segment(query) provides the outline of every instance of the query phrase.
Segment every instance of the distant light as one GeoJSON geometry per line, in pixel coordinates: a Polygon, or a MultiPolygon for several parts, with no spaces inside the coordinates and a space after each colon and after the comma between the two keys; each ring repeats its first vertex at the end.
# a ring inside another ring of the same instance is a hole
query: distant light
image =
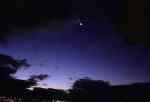
{"type": "Polygon", "coordinates": [[[29,88],[26,89],[32,90],[35,88],[31,87],[29,88]]]}
{"type": "Polygon", "coordinates": [[[78,23],[80,24],[78,25],[83,26],[83,23],[81,22],[78,23]]]}

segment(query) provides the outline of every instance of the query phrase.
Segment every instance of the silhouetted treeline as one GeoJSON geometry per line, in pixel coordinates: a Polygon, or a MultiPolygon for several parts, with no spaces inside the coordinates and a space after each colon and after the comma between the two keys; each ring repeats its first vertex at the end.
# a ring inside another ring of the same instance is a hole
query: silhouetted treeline
{"type": "Polygon", "coordinates": [[[81,79],[80,79],[76,81],[73,85],[72,89],[70,89],[70,97],[73,102],[84,102],[82,101],[91,102],[95,102],[100,101],[98,100],[104,101],[106,96],[107,96],[107,94],[109,87],[110,86],[108,82],[106,82],[99,80],[82,79],[81,79]]]}
{"type": "Polygon", "coordinates": [[[30,93],[30,91],[26,89],[32,87],[32,86],[36,86],[37,85],[37,81],[42,80],[48,77],[48,75],[44,74],[36,75],[32,75],[31,78],[30,78],[26,80],[16,79],[14,75],[16,72],[22,68],[26,68],[30,66],[27,62],[26,59],[15,59],[12,57],[7,55],[1,54],[0,55],[0,95],[11,96],[17,96],[15,95],[19,96],[23,96],[29,93],[30,93]]]}
{"type": "Polygon", "coordinates": [[[29,79],[25,80],[16,79],[13,75],[14,74],[21,68],[24,66],[24,67],[28,67],[29,65],[25,59],[21,60],[15,59],[10,56],[5,55],[1,54],[0,57],[0,98],[1,96],[12,97],[22,97],[20,98],[24,101],[23,102],[29,101],[31,102],[35,99],[39,101],[37,102],[45,101],[49,101],[58,100],[72,102],[123,102],[149,102],[150,100],[150,83],[138,83],[126,85],[111,85],[109,82],[101,80],[93,80],[89,78],[84,78],[76,80],[73,85],[70,89],[66,91],[58,89],[48,88],[48,89],[37,87],[33,88],[33,90],[31,90],[27,89],[37,85],[37,81],[43,80],[44,79],[48,77],[48,75],[41,74],[39,75],[32,75],[29,79]]]}
{"type": "Polygon", "coordinates": [[[26,80],[22,80],[16,79],[14,76],[13,78],[13,74],[15,74],[19,69],[24,67],[28,67],[29,65],[26,61],[25,59],[21,60],[19,60],[15,59],[10,56],[5,55],[1,54],[0,55],[0,88],[1,92],[0,90],[0,95],[22,95],[25,91],[26,93],[26,88],[32,87],[31,86],[36,84],[37,83],[32,81],[26,80]],[[19,93],[21,94],[18,94],[19,93]]]}
{"type": "Polygon", "coordinates": [[[75,82],[71,90],[70,91],[69,97],[71,101],[72,102],[84,102],[82,101],[91,102],[149,102],[150,100],[150,83],[138,83],[126,85],[111,85],[110,83],[100,80],[93,80],[85,78],[86,79],[80,79],[75,82]]]}
{"type": "Polygon", "coordinates": [[[52,100],[50,101],[55,100],[66,100],[67,96],[67,93],[63,90],[50,88],[46,89],[38,87],[36,88],[34,88],[32,92],[32,97],[34,97],[35,99],[48,100],[52,100]]]}

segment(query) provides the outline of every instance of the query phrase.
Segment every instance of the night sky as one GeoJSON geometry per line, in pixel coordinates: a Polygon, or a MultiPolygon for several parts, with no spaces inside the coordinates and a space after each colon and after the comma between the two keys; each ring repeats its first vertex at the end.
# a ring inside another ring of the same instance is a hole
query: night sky
{"type": "MultiPolygon", "coordinates": [[[[19,70],[15,76],[20,79],[28,79],[31,75],[36,74],[48,74],[49,78],[39,83],[39,86],[45,87],[49,87],[63,89],[67,89],[71,87],[72,83],[76,80],[80,78],[87,77],[98,80],[103,80],[108,81],[113,84],[127,84],[137,82],[145,82],[150,81],[150,77],[149,73],[150,71],[149,66],[150,56],[149,51],[143,50],[145,44],[141,43],[134,45],[129,45],[125,42],[121,32],[116,32],[115,28],[116,26],[112,23],[110,23],[107,17],[101,18],[103,22],[98,22],[89,18],[86,16],[82,16],[82,18],[78,17],[71,17],[68,19],[60,21],[54,20],[48,23],[48,26],[44,26],[36,25],[33,29],[25,30],[20,30],[13,28],[12,32],[9,32],[11,36],[7,36],[7,43],[0,46],[0,53],[7,54],[19,59],[26,58],[31,67],[25,70],[19,70]]],[[[130,34],[136,34],[135,32],[130,34]]],[[[142,34],[141,32],[137,34],[142,34]]]]}

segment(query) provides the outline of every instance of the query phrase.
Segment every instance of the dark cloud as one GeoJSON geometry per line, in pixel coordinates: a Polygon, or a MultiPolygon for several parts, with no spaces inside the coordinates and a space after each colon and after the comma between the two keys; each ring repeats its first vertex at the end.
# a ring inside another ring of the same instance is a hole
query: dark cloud
{"type": "Polygon", "coordinates": [[[71,81],[73,80],[73,77],[71,77],[67,78],[71,81]]]}
{"type": "Polygon", "coordinates": [[[121,33],[122,37],[126,40],[125,41],[128,45],[132,45],[142,43],[146,44],[148,42],[149,44],[149,38],[148,33],[150,32],[148,22],[150,21],[148,17],[149,17],[149,8],[147,4],[150,2],[146,1],[141,2],[137,1],[136,5],[132,5],[135,0],[122,0],[124,1],[116,0],[107,0],[103,1],[99,0],[67,0],[35,0],[6,0],[0,2],[0,20],[1,24],[0,25],[0,41],[2,42],[6,42],[6,38],[9,32],[11,32],[13,28],[14,29],[21,30],[31,29],[36,26],[35,25],[39,24],[44,26],[48,24],[50,21],[54,21],[54,20],[58,22],[70,18],[80,18],[81,20],[85,18],[85,17],[89,19],[87,20],[92,20],[100,23],[104,23],[107,19],[107,23],[109,23],[115,25],[116,31],[122,32],[121,33]],[[141,35],[134,35],[127,33],[130,32],[136,32],[134,33],[141,32],[145,33],[147,34],[141,35]]]}
{"type": "Polygon", "coordinates": [[[45,74],[41,74],[39,75],[31,75],[29,79],[30,80],[37,81],[41,81],[49,77],[49,75],[45,74]]]}
{"type": "Polygon", "coordinates": [[[41,84],[44,86],[48,86],[49,85],[45,83],[41,84]]]}
{"type": "Polygon", "coordinates": [[[0,4],[0,23],[1,21],[0,28],[0,34],[1,42],[6,37],[8,32],[10,32],[13,28],[20,29],[25,29],[23,30],[29,29],[33,27],[37,24],[43,24],[43,25],[47,24],[49,20],[58,19],[56,20],[61,20],[67,18],[68,18],[68,10],[70,9],[67,9],[69,5],[67,3],[68,0],[42,0],[44,1],[38,0],[7,0],[5,1],[1,1],[0,4]]]}
{"type": "Polygon", "coordinates": [[[36,24],[47,25],[48,22],[51,21],[55,20],[59,21],[67,19],[71,17],[83,18],[86,17],[90,19],[98,21],[102,23],[107,18],[111,21],[109,22],[114,24],[119,16],[118,15],[121,9],[119,9],[117,8],[121,6],[119,5],[123,5],[123,2],[119,2],[119,0],[106,0],[104,1],[90,0],[44,0],[6,0],[0,2],[0,23],[1,21],[0,28],[0,38],[1,42],[7,35],[6,33],[11,31],[13,29],[21,29],[25,30],[28,29],[32,29],[36,24]]]}

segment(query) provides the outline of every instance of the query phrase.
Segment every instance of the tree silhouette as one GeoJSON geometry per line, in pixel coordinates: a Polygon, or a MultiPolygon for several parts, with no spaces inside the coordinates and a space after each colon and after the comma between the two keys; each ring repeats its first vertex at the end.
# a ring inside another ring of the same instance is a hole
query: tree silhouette
{"type": "Polygon", "coordinates": [[[29,65],[26,61],[25,59],[21,60],[15,59],[10,56],[6,55],[0,54],[0,95],[22,95],[26,93],[27,91],[26,89],[34,85],[36,85],[36,82],[28,80],[24,80],[16,79],[12,76],[14,74],[20,69],[24,67],[28,67],[29,65]]]}
{"type": "Polygon", "coordinates": [[[67,96],[67,93],[63,90],[50,88],[46,89],[44,88],[36,87],[35,89],[34,87],[33,93],[33,97],[36,98],[40,99],[41,100],[51,101],[56,100],[65,100],[67,96]]]}
{"type": "Polygon", "coordinates": [[[76,81],[75,82],[73,85],[72,89],[70,91],[69,89],[70,95],[70,100],[73,102],[84,102],[82,101],[89,102],[100,102],[98,101],[106,102],[109,91],[110,86],[109,83],[101,80],[94,80],[87,78],[83,78],[85,79],[80,79],[76,81]]]}
{"type": "Polygon", "coordinates": [[[20,60],[15,59],[10,56],[6,55],[0,54],[0,79],[12,79],[12,76],[11,75],[15,74],[18,70],[24,67],[28,67],[31,66],[27,63],[26,59],[20,60]]]}

